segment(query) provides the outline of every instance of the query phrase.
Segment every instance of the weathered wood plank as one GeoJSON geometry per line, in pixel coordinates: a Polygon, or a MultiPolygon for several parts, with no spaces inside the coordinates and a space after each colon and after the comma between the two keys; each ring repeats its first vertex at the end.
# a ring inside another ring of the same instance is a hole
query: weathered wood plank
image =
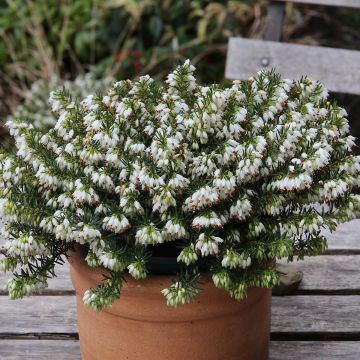
{"type": "Polygon", "coordinates": [[[0,340],[0,359],[13,360],[25,359],[28,360],[46,360],[50,359],[57,360],[81,360],[79,342],[75,340],[4,340],[0,340]]]}
{"type": "MultiPolygon", "coordinates": [[[[300,291],[334,291],[345,292],[349,290],[356,290],[360,291],[360,278],[359,274],[360,264],[360,255],[340,255],[336,256],[328,255],[321,255],[323,256],[307,257],[303,261],[295,262],[290,266],[296,266],[305,274],[299,288],[300,291]]],[[[49,280],[49,287],[43,291],[42,295],[55,294],[71,294],[74,292],[69,273],[69,266],[66,262],[63,266],[59,267],[57,272],[58,277],[49,280]]],[[[10,275],[8,274],[0,273],[0,289],[2,289],[10,275]]],[[[280,263],[286,264],[287,260],[281,260],[280,263]]],[[[5,292],[0,290],[0,294],[5,294],[5,292]]]]}
{"type": "MultiPolygon", "coordinates": [[[[295,262],[289,266],[297,267],[302,271],[304,275],[299,287],[298,292],[306,293],[307,292],[322,292],[326,293],[337,292],[340,294],[352,293],[356,293],[360,292],[360,278],[359,274],[360,264],[360,255],[331,256],[327,255],[322,256],[308,257],[303,261],[295,262]]],[[[281,263],[287,264],[285,259],[278,262],[281,263]]]]}
{"type": "Polygon", "coordinates": [[[301,3],[306,4],[321,5],[330,6],[345,7],[360,8],[360,1],[358,0],[275,0],[281,2],[301,3]]]}
{"type": "Polygon", "coordinates": [[[277,2],[269,2],[267,9],[267,13],[263,39],[273,41],[280,41],[281,37],[283,22],[284,14],[284,10],[285,4],[277,2]]]}
{"type": "MultiPolygon", "coordinates": [[[[332,341],[327,342],[319,341],[315,342],[307,341],[270,341],[270,355],[269,360],[286,360],[290,359],[295,360],[334,360],[338,359],[355,360],[359,360],[360,346],[360,342],[356,342],[348,341],[344,342],[332,341]]],[[[36,360],[46,360],[50,359],[59,360],[81,360],[79,341],[40,340],[36,341],[32,340],[0,340],[0,359],[15,360],[21,359],[36,360]]]]}
{"type": "Polygon", "coordinates": [[[325,334],[336,333],[360,333],[360,296],[299,296],[273,297],[272,314],[272,333],[321,333],[325,334]]]}
{"type": "Polygon", "coordinates": [[[344,341],[341,342],[335,341],[324,342],[320,341],[313,342],[307,341],[272,341],[270,344],[270,355],[269,360],[289,360],[287,359],[296,360],[334,360],[338,359],[345,360],[358,360],[360,357],[360,342],[344,341]]]}
{"type": "Polygon", "coordinates": [[[5,296],[0,296],[0,334],[48,333],[56,333],[60,334],[67,333],[77,333],[76,324],[75,296],[36,296],[14,301],[5,296]]]}
{"type": "Polygon", "coordinates": [[[339,225],[335,233],[331,233],[328,231],[323,231],[323,234],[327,237],[329,250],[333,251],[334,250],[360,250],[360,219],[356,219],[349,222],[339,225]]]}
{"type": "MultiPolygon", "coordinates": [[[[272,333],[305,333],[309,334],[316,333],[330,334],[335,333],[355,333],[360,334],[360,296],[352,295],[348,296],[298,296],[274,297],[272,309],[272,333]]],[[[53,333],[58,334],[68,333],[73,334],[77,332],[76,323],[75,296],[37,296],[14,302],[5,297],[0,297],[0,337],[7,334],[53,333]]]]}
{"type": "MultiPolygon", "coordinates": [[[[338,359],[355,360],[359,360],[360,346],[360,342],[345,341],[347,342],[331,341],[326,342],[320,341],[313,342],[311,341],[270,341],[270,355],[269,360],[286,360],[290,359],[295,360],[334,360],[338,359]]],[[[55,340],[0,340],[0,359],[15,360],[21,359],[36,360],[46,360],[50,359],[59,360],[81,360],[79,342],[74,340],[67,340],[63,341],[55,340]]]]}
{"type": "Polygon", "coordinates": [[[292,44],[269,41],[240,38],[230,38],[229,42],[225,76],[229,79],[246,79],[254,75],[258,70],[270,69],[274,68],[284,77],[295,79],[299,79],[302,75],[307,75],[310,79],[322,81],[329,90],[343,93],[356,94],[360,94],[360,51],[348,50],[304,45],[292,44]]]}

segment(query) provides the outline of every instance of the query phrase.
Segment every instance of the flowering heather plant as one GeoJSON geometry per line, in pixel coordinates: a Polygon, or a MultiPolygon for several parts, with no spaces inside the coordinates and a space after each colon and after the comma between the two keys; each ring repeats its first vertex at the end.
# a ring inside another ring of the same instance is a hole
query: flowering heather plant
{"type": "Polygon", "coordinates": [[[81,103],[75,102],[60,90],[50,95],[52,109],[60,115],[54,128],[44,135],[29,124],[14,122],[8,123],[17,145],[17,153],[1,155],[1,209],[8,222],[5,228],[10,239],[7,245],[7,253],[0,263],[3,270],[20,268],[6,286],[11,298],[20,298],[46,286],[47,278],[53,276],[55,264],[62,261],[62,256],[77,243],[87,248],[86,260],[89,266],[102,266],[109,271],[101,286],[85,291],[84,302],[98,311],[107,306],[120,296],[121,286],[127,273],[138,280],[146,278],[149,271],[149,258],[163,249],[176,256],[179,267],[178,277],[163,292],[169,305],[175,306],[191,301],[201,289],[200,273],[210,273],[215,286],[226,290],[235,299],[243,299],[249,286],[270,287],[279,282],[272,259],[316,254],[326,249],[326,239],[319,233],[324,227],[334,230],[338,224],[353,218],[360,212],[360,197],[351,192],[359,183],[359,158],[351,154],[354,138],[348,135],[349,127],[345,110],[328,101],[327,92],[321,84],[304,78],[297,82],[283,79],[272,71],[262,72],[247,81],[235,81],[229,89],[216,85],[204,87],[198,85],[193,75],[194,67],[187,61],[168,76],[165,85],[153,81],[149,76],[141,77],[138,82],[119,81],[103,96],[88,95],[81,103]]]}

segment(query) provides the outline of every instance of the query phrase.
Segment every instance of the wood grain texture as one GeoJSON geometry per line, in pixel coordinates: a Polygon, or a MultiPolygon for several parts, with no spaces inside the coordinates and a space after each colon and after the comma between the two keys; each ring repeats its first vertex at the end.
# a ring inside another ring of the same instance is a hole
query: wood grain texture
{"type": "Polygon", "coordinates": [[[323,235],[327,236],[328,242],[328,246],[329,250],[360,250],[360,219],[356,219],[349,222],[339,225],[337,229],[333,234],[328,231],[323,231],[323,235]]]}
{"type": "MultiPolygon", "coordinates": [[[[307,341],[270,341],[270,355],[269,360],[339,360],[358,360],[360,351],[360,342],[355,342],[349,341],[343,342],[333,341],[325,342],[321,341],[317,342],[307,341]]],[[[79,342],[74,340],[41,340],[37,341],[29,340],[0,340],[0,359],[13,360],[23,359],[32,360],[81,360],[79,342]]]]}
{"type": "Polygon", "coordinates": [[[78,341],[74,340],[36,340],[38,341],[30,340],[0,340],[0,359],[13,360],[17,360],[21,359],[28,360],[81,360],[80,350],[78,341]]]}
{"type": "MultiPolygon", "coordinates": [[[[360,333],[360,296],[290,296],[273,298],[272,315],[272,332],[279,333],[322,333],[326,334],[337,333],[360,333]]],[[[59,334],[69,333],[73,334],[77,332],[76,321],[75,296],[37,296],[14,302],[6,297],[0,297],[0,337],[6,335],[50,333],[59,334]]]]}
{"type": "Polygon", "coordinates": [[[267,12],[265,26],[263,39],[267,40],[274,41],[280,41],[281,37],[283,22],[284,14],[284,10],[285,4],[277,2],[269,2],[267,9],[267,12]]]}
{"type": "Polygon", "coordinates": [[[320,333],[324,334],[337,333],[360,333],[360,296],[299,296],[273,297],[272,314],[272,332],[281,333],[320,333]]]}
{"type": "Polygon", "coordinates": [[[60,334],[77,332],[76,323],[75,296],[36,296],[14,301],[5,296],[0,296],[0,334],[51,333],[60,334]]]}
{"type": "MultiPolygon", "coordinates": [[[[359,274],[360,264],[360,255],[340,255],[336,256],[328,255],[320,255],[322,256],[307,257],[302,261],[295,261],[291,266],[297,267],[305,274],[299,288],[300,291],[334,291],[345,292],[349,290],[356,290],[360,291],[360,278],[359,274]]],[[[57,273],[57,277],[49,280],[49,287],[43,290],[42,295],[61,295],[65,294],[69,295],[75,293],[70,279],[69,270],[69,264],[65,262],[64,266],[59,267],[57,273]]],[[[2,289],[10,275],[8,274],[0,273],[0,288],[2,289]]],[[[0,295],[5,295],[5,291],[0,290],[0,295]]],[[[280,263],[286,264],[287,260],[281,260],[280,263]]]]}
{"type": "Polygon", "coordinates": [[[359,360],[360,348],[360,342],[345,341],[341,342],[335,341],[327,342],[319,341],[315,342],[307,341],[272,341],[270,344],[270,355],[269,360],[347,360],[359,360]]]}
{"type": "MultiPolygon", "coordinates": [[[[298,290],[302,292],[333,292],[345,293],[360,292],[360,255],[350,255],[340,256],[324,255],[322,256],[308,257],[303,261],[295,262],[289,266],[298,267],[304,274],[298,290]]],[[[286,264],[286,260],[277,261],[286,264]]]]}
{"type": "Polygon", "coordinates": [[[275,0],[279,2],[299,3],[306,4],[321,5],[330,6],[345,7],[360,8],[360,1],[358,0],[275,0]]]}
{"type": "Polygon", "coordinates": [[[283,43],[271,41],[257,40],[241,38],[230,38],[229,42],[225,76],[229,79],[246,79],[256,74],[259,70],[270,69],[274,68],[278,72],[284,77],[294,79],[300,79],[301,76],[306,75],[311,79],[321,81],[329,90],[343,93],[356,94],[360,94],[360,51],[349,50],[303,45],[283,43]]]}

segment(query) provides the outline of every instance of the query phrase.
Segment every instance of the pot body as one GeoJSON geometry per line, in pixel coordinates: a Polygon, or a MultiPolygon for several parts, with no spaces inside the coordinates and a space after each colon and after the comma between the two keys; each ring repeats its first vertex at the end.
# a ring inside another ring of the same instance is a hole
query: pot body
{"type": "Polygon", "coordinates": [[[84,360],[207,360],[267,360],[270,328],[271,289],[249,288],[247,299],[239,302],[234,300],[224,291],[215,287],[210,277],[203,277],[199,286],[202,290],[194,302],[174,308],[168,307],[161,290],[171,284],[172,276],[164,275],[150,275],[145,280],[137,281],[128,278],[122,289],[120,298],[109,308],[97,313],[84,305],[82,299],[84,291],[101,283],[105,270],[101,268],[91,268],[87,265],[81,252],[70,253],[71,276],[76,292],[81,353],[84,360]]]}

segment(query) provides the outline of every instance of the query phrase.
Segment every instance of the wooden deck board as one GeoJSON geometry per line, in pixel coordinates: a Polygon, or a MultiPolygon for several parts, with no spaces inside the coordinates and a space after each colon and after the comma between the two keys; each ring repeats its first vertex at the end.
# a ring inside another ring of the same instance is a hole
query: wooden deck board
{"type": "MultiPolygon", "coordinates": [[[[299,334],[316,334],[320,333],[327,334],[360,334],[360,296],[355,295],[345,296],[313,296],[290,296],[273,298],[272,315],[272,332],[278,334],[282,333],[299,334]]],[[[39,296],[18,300],[16,304],[5,296],[0,296],[0,337],[9,335],[30,334],[28,335],[51,333],[55,336],[66,333],[73,334],[77,333],[76,322],[75,297],[71,296],[39,296]]]]}
{"type": "Polygon", "coordinates": [[[58,334],[71,333],[77,333],[76,324],[75,296],[35,296],[22,299],[15,302],[6,296],[0,296],[0,337],[9,334],[28,334],[51,333],[58,334]]]}
{"type": "MultiPolygon", "coordinates": [[[[308,257],[302,261],[294,262],[293,264],[304,272],[304,277],[299,288],[302,292],[310,291],[315,292],[315,291],[342,292],[360,290],[360,278],[359,274],[360,264],[360,255],[320,255],[322,256],[308,257]]],[[[57,267],[57,277],[49,280],[49,287],[42,292],[43,295],[67,295],[74,294],[73,286],[70,279],[68,262],[61,266],[57,267]]],[[[5,295],[4,286],[11,275],[10,273],[0,273],[0,295],[5,295]]],[[[281,263],[287,263],[284,259],[281,263]]]]}
{"type": "MultiPolygon", "coordinates": [[[[301,261],[295,261],[289,266],[296,266],[305,274],[299,288],[299,292],[303,293],[320,291],[331,293],[341,292],[348,293],[360,291],[360,278],[359,274],[360,268],[360,255],[340,255],[336,256],[332,255],[324,255],[320,256],[308,257],[301,261]]],[[[287,261],[283,260],[279,263],[287,263],[287,261]]]]}
{"type": "Polygon", "coordinates": [[[341,360],[359,360],[360,348],[360,342],[345,341],[341,342],[335,341],[330,341],[326,342],[322,341],[272,341],[270,345],[270,355],[269,360],[341,360]]]}
{"type": "Polygon", "coordinates": [[[298,333],[305,334],[320,334],[328,335],[332,333],[337,334],[351,333],[352,335],[356,334],[360,334],[360,296],[297,296],[274,297],[272,307],[272,332],[294,334],[298,333]]]}
{"type": "Polygon", "coordinates": [[[74,340],[18,340],[6,339],[4,340],[0,340],[0,359],[9,360],[16,360],[20,359],[29,360],[81,360],[80,350],[78,341],[74,340]]]}
{"type": "MultiPolygon", "coordinates": [[[[358,360],[360,351],[360,342],[346,341],[348,342],[330,341],[326,342],[322,341],[272,341],[270,344],[270,355],[269,360],[336,360],[340,359],[353,360],[358,360]]],[[[47,360],[50,358],[53,360],[81,360],[79,342],[75,340],[16,340],[6,339],[0,341],[0,359],[13,360],[17,360],[21,358],[29,360],[47,360]]]]}
{"type": "Polygon", "coordinates": [[[335,233],[331,233],[328,231],[323,231],[323,234],[327,237],[329,250],[360,250],[360,219],[356,219],[349,222],[339,225],[335,233]]]}

